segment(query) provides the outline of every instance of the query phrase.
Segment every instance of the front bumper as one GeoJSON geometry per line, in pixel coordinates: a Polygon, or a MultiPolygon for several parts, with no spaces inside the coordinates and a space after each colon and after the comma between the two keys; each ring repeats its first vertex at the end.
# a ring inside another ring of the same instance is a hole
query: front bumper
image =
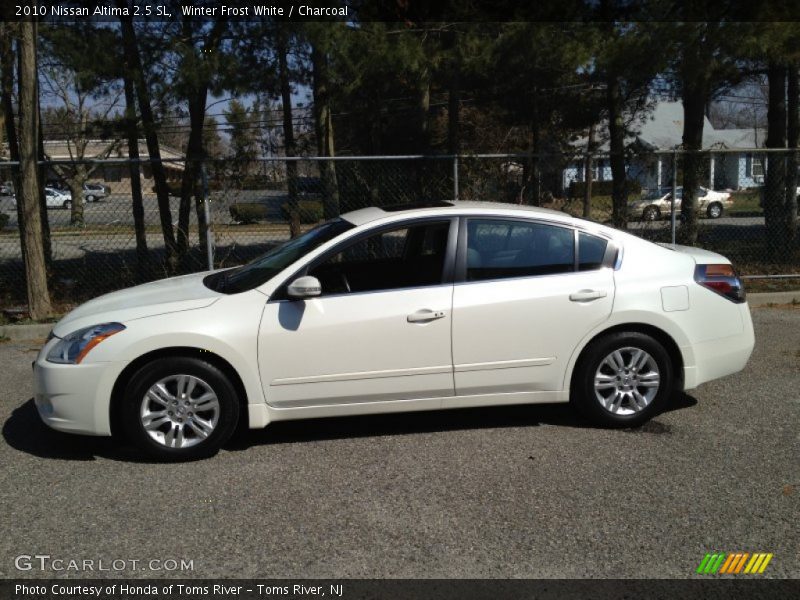
{"type": "Polygon", "coordinates": [[[114,383],[126,364],[121,362],[107,363],[84,363],[77,365],[64,365],[47,362],[44,358],[50,343],[48,343],[39,355],[33,366],[33,373],[35,396],[35,404],[42,421],[51,428],[61,431],[92,435],[106,436],[111,434],[110,419],[110,400],[114,383]]]}

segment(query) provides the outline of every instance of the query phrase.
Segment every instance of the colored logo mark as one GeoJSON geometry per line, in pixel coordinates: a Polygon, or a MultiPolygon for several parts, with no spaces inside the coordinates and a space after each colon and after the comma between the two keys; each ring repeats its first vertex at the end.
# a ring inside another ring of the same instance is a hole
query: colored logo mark
{"type": "Polygon", "coordinates": [[[738,552],[736,553],[706,553],[696,571],[699,574],[759,574],[763,573],[774,555],[771,553],[756,553],[738,552]]]}

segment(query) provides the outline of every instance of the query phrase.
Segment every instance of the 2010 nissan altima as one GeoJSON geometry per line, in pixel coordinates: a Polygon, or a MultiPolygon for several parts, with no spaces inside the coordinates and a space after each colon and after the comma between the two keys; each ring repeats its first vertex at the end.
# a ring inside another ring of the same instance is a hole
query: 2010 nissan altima
{"type": "Polygon", "coordinates": [[[209,456],[228,440],[240,422],[256,429],[280,420],[510,404],[571,402],[588,417],[604,426],[636,426],[666,407],[674,390],[686,390],[743,369],[754,346],[754,332],[742,284],[727,258],[701,249],[657,245],[617,230],[544,209],[491,203],[437,202],[428,204],[360,209],[319,225],[241,267],[162,280],[111,293],[88,302],[69,313],[56,326],[34,364],[35,402],[43,422],[58,430],[87,434],[124,436],[146,454],[174,460],[209,456]]]}

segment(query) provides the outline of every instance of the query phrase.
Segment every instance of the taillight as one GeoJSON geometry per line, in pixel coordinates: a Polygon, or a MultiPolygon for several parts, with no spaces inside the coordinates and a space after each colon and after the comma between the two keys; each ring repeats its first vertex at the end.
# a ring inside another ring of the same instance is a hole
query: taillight
{"type": "Polygon", "coordinates": [[[739,278],[732,265],[728,264],[711,264],[707,265],[698,265],[695,270],[694,278],[697,283],[719,294],[736,303],[743,303],[746,298],[744,287],[742,282],[739,278]]]}

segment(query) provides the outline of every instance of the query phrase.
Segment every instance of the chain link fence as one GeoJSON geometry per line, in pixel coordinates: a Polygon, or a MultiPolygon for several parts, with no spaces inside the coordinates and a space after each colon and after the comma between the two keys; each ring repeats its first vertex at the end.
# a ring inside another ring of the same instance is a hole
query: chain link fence
{"type": "MultiPolygon", "coordinates": [[[[68,305],[110,291],[178,273],[202,271],[241,264],[323,220],[361,207],[394,205],[429,200],[476,200],[538,205],[625,227],[629,232],[657,242],[687,242],[727,255],[746,277],[785,277],[800,274],[797,228],[798,158],[793,151],[736,151],[632,153],[625,157],[627,200],[614,216],[612,170],[610,156],[500,154],[463,156],[356,157],[238,160],[210,160],[194,165],[178,160],[162,162],[170,191],[168,202],[158,203],[150,162],[138,161],[142,209],[137,211],[130,160],[87,161],[80,170],[74,162],[42,163],[51,260],[48,273],[54,300],[68,305]],[[684,173],[691,169],[695,176],[695,213],[684,210],[684,173]],[[182,191],[183,173],[190,167],[197,177],[182,191]],[[86,181],[63,177],[65,173],[89,172],[86,181]]],[[[0,282],[0,306],[25,303],[25,286],[12,163],[0,163],[0,282]]]]}

